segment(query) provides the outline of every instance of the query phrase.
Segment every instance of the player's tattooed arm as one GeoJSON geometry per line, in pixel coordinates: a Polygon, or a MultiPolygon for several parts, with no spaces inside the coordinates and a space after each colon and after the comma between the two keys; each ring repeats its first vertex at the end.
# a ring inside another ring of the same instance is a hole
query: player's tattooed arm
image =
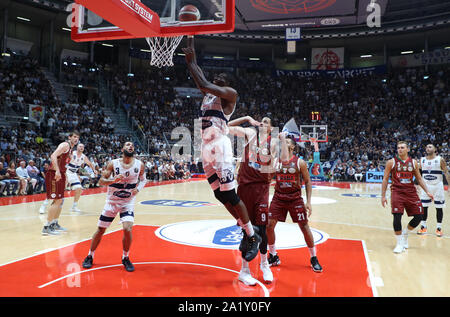
{"type": "Polygon", "coordinates": [[[111,162],[109,162],[106,168],[102,173],[102,175],[99,181],[99,184],[107,186],[117,182],[124,178],[124,175],[119,174],[117,175],[112,179],[110,179],[111,176],[114,172],[113,167],[113,163],[111,162]]]}

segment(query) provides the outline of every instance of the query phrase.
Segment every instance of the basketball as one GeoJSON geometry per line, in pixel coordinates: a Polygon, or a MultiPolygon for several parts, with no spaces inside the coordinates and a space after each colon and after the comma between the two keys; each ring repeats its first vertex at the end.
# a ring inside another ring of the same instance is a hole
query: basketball
{"type": "Polygon", "coordinates": [[[179,21],[185,22],[188,21],[196,21],[200,20],[201,14],[200,16],[200,12],[197,7],[196,7],[192,5],[186,5],[180,9],[179,16],[178,15],[179,21]]]}

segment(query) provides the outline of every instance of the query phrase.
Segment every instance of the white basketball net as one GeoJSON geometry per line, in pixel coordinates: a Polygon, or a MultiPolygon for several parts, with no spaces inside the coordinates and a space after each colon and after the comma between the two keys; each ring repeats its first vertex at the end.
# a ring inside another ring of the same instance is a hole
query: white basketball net
{"type": "Polygon", "coordinates": [[[182,40],[183,36],[177,36],[173,37],[147,37],[146,39],[150,47],[151,53],[151,57],[150,64],[160,68],[166,66],[173,66],[173,56],[176,49],[182,40]]]}

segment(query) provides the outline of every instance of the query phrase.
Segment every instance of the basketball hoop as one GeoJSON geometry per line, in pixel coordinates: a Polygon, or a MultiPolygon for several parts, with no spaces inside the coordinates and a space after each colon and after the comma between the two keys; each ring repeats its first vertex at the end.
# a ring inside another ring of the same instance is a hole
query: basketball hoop
{"type": "Polygon", "coordinates": [[[166,66],[173,66],[173,59],[174,53],[176,49],[180,43],[183,37],[183,35],[179,36],[167,37],[147,37],[146,40],[150,47],[151,55],[150,65],[155,66],[160,68],[166,66]]]}

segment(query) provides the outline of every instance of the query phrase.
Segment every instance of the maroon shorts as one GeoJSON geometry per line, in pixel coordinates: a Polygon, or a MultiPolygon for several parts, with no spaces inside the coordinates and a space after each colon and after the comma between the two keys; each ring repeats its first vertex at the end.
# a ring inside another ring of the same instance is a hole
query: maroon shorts
{"type": "Polygon", "coordinates": [[[270,205],[269,212],[269,219],[273,219],[277,221],[285,222],[287,215],[288,211],[291,217],[291,218],[294,223],[308,223],[307,212],[304,203],[303,198],[300,196],[290,200],[283,200],[275,193],[270,205]]]}
{"type": "Polygon", "coordinates": [[[392,192],[391,195],[391,209],[392,213],[399,213],[403,214],[406,209],[407,216],[413,216],[419,214],[423,214],[423,209],[421,201],[417,193],[410,193],[408,194],[392,192]]]}
{"type": "Polygon", "coordinates": [[[47,194],[47,199],[53,200],[56,199],[60,199],[64,198],[64,194],[66,185],[66,176],[65,172],[61,172],[61,179],[58,181],[55,180],[55,173],[57,173],[53,170],[48,170],[45,175],[46,190],[47,194]]]}
{"type": "Polygon", "coordinates": [[[251,183],[249,184],[239,185],[238,187],[237,194],[244,204],[248,212],[249,218],[252,224],[257,225],[268,225],[268,215],[269,195],[269,191],[270,185],[263,183],[251,183]]]}

